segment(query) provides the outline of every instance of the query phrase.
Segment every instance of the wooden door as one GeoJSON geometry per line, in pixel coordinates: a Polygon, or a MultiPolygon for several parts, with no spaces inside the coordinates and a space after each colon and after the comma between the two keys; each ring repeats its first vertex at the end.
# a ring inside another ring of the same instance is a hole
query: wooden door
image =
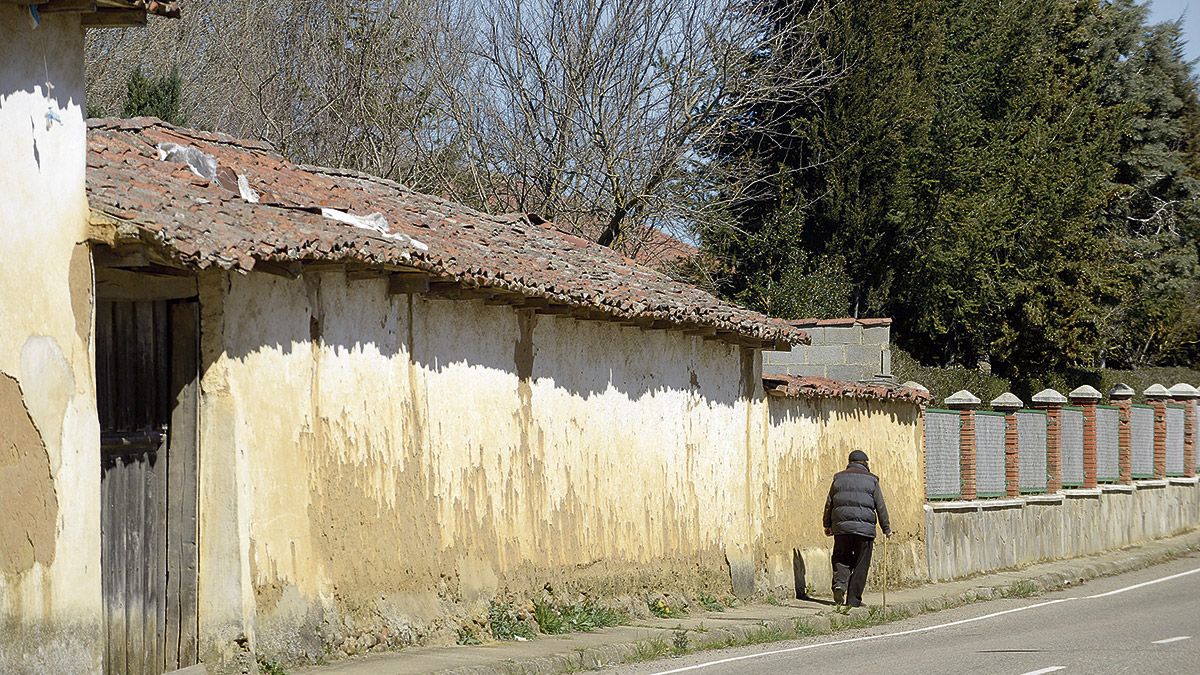
{"type": "Polygon", "coordinates": [[[113,675],[155,675],[197,663],[196,475],[197,417],[198,310],[196,302],[140,301],[101,301],[97,302],[97,393],[101,431],[101,567],[107,641],[104,672],[113,675]]]}

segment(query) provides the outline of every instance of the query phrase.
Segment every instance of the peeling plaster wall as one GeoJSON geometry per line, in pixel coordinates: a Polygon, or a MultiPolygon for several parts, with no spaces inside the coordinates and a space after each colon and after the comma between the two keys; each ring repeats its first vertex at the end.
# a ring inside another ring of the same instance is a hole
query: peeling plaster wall
{"type": "Polygon", "coordinates": [[[96,418],[91,338],[93,315],[91,260],[84,241],[87,213],[84,185],[85,153],[83,38],[77,15],[46,15],[39,29],[32,28],[27,9],[0,3],[0,187],[0,363],[0,503],[4,511],[0,545],[0,663],[6,673],[98,672],[102,650],[99,561],[99,432],[96,418]]]}
{"type": "MultiPolygon", "coordinates": [[[[880,478],[895,536],[886,542],[889,586],[913,585],[924,580],[926,572],[924,537],[922,433],[920,407],[914,404],[835,398],[769,398],[769,430],[767,461],[760,478],[752,483],[759,487],[756,512],[762,514],[760,551],[764,557],[762,585],[786,596],[810,588],[826,595],[831,587],[830,558],[833,540],[823,533],[822,515],[832,475],[845,468],[850,450],[862,449],[870,456],[870,470],[880,478]]],[[[877,539],[868,588],[882,584],[883,543],[877,539]]]]}
{"type": "Polygon", "coordinates": [[[957,510],[927,509],[929,578],[935,581],[946,580],[1044,561],[1086,556],[1192,530],[1200,523],[1200,485],[1173,485],[1142,487],[1133,492],[1106,492],[1096,496],[1066,496],[1062,503],[1031,503],[1003,508],[965,507],[957,510]]]}
{"type": "MultiPolygon", "coordinates": [[[[203,371],[201,422],[201,650],[209,662],[245,659],[245,644],[274,658],[299,661],[381,645],[452,642],[457,626],[484,613],[495,595],[530,599],[550,584],[554,591],[639,599],[656,592],[762,593],[778,578],[779,549],[816,551],[827,544],[818,527],[825,488],[851,437],[879,432],[899,455],[918,447],[914,408],[815,403],[778,413],[762,393],[758,357],[750,350],[682,335],[532,313],[484,303],[387,294],[385,280],[347,281],[343,273],[307,274],[298,281],[258,274],[242,276],[212,272],[201,277],[203,371]],[[800,464],[836,454],[813,475],[800,464]],[[796,519],[817,524],[818,530],[789,524],[796,519]],[[769,433],[789,438],[768,443],[769,433]]],[[[896,500],[897,526],[915,538],[922,521],[896,500]]],[[[907,457],[895,466],[916,466],[917,458],[907,457]]]]}
{"type": "Polygon", "coordinates": [[[498,591],[529,597],[548,583],[610,596],[687,588],[729,593],[731,565],[754,577],[746,490],[749,441],[761,452],[763,396],[757,384],[751,359],[740,348],[666,332],[650,333],[609,323],[585,322],[470,302],[387,295],[385,281],[348,281],[337,272],[291,280],[259,275],[202,279],[203,339],[201,486],[201,645],[215,658],[228,659],[237,651],[228,644],[244,636],[269,653],[312,659],[326,646],[385,628],[392,643],[452,639],[456,621],[481,612],[498,591]]]}

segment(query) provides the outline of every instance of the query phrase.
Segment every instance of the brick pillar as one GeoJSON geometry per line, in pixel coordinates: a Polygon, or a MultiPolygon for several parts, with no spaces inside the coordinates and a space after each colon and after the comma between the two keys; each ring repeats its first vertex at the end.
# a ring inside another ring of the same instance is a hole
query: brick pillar
{"type": "Polygon", "coordinates": [[[1184,405],[1184,476],[1191,477],[1196,475],[1197,424],[1195,400],[1200,398],[1200,391],[1193,386],[1185,383],[1178,383],[1169,390],[1174,402],[1184,405]]]}
{"type": "Polygon", "coordinates": [[[1170,396],[1169,392],[1162,384],[1154,384],[1147,388],[1143,393],[1147,401],[1154,409],[1154,434],[1153,451],[1154,479],[1166,479],[1166,409],[1167,401],[1170,396]]]}
{"type": "Polygon", "coordinates": [[[1100,392],[1091,386],[1083,385],[1068,394],[1071,404],[1082,408],[1083,424],[1083,457],[1084,479],[1083,488],[1097,488],[1097,446],[1096,415],[1097,405],[1101,397],[1100,392]]]}
{"type": "Polygon", "coordinates": [[[1119,409],[1118,445],[1119,483],[1124,484],[1132,484],[1132,446],[1131,433],[1132,399],[1135,392],[1131,387],[1122,383],[1114,386],[1108,393],[1109,402],[1119,409]]]}
{"type": "Polygon", "coordinates": [[[1035,406],[1046,411],[1048,420],[1046,457],[1048,475],[1047,492],[1051,494],[1062,490],[1061,443],[1061,410],[1068,400],[1060,393],[1052,389],[1046,389],[1034,395],[1033,402],[1035,406]]]}
{"type": "Polygon", "coordinates": [[[1006,497],[1016,497],[1020,496],[1019,473],[1019,440],[1017,412],[1023,406],[1023,402],[1011,392],[1007,392],[989,402],[992,409],[1005,414],[1005,453],[1006,497]]]}
{"type": "Polygon", "coordinates": [[[976,447],[975,412],[982,401],[968,391],[962,390],[945,399],[944,404],[950,409],[959,411],[960,417],[960,465],[961,499],[966,500],[973,500],[977,498],[977,489],[976,474],[977,468],[976,447]]]}

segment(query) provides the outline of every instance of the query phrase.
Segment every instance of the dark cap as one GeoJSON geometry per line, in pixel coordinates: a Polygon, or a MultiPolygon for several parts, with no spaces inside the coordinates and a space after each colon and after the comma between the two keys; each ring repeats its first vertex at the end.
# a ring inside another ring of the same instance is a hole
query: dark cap
{"type": "Polygon", "coordinates": [[[849,455],[848,461],[851,462],[866,463],[870,461],[866,453],[860,450],[853,450],[849,455]]]}

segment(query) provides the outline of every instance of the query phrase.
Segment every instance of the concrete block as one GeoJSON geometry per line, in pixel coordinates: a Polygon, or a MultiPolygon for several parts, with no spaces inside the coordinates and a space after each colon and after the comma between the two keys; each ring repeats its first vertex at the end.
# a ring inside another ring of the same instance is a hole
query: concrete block
{"type": "Polygon", "coordinates": [[[878,370],[881,360],[881,348],[877,345],[848,345],[846,348],[846,365],[859,365],[870,369],[874,375],[878,370]]]}
{"type": "Polygon", "coordinates": [[[788,374],[791,366],[790,364],[786,364],[768,363],[764,361],[762,368],[763,374],[788,374]]]}
{"type": "Polygon", "coordinates": [[[880,373],[885,376],[890,377],[892,376],[892,353],[890,349],[883,349],[881,352],[881,364],[880,373]]]}
{"type": "Polygon", "coordinates": [[[819,346],[813,346],[806,349],[805,359],[804,363],[811,365],[841,365],[846,363],[846,347],[843,345],[823,345],[819,346]]]}
{"type": "Polygon", "coordinates": [[[839,344],[862,344],[863,336],[863,327],[857,325],[844,327],[836,326],[825,327],[825,337],[824,344],[830,345],[839,344]]]}
{"type": "Polygon", "coordinates": [[[890,344],[890,327],[868,327],[862,329],[862,344],[869,344],[886,345],[890,344]]]}
{"type": "Polygon", "coordinates": [[[876,368],[873,366],[868,368],[860,365],[852,365],[843,364],[839,365],[831,365],[826,368],[826,377],[836,380],[850,382],[855,382],[870,379],[874,377],[876,368]]]}
{"type": "Polygon", "coordinates": [[[813,365],[791,364],[786,367],[786,372],[789,374],[804,377],[828,377],[827,372],[827,366],[813,365]]]}
{"type": "Polygon", "coordinates": [[[810,336],[810,344],[815,346],[827,344],[826,333],[826,329],[822,327],[811,327],[802,329],[810,336]]]}

